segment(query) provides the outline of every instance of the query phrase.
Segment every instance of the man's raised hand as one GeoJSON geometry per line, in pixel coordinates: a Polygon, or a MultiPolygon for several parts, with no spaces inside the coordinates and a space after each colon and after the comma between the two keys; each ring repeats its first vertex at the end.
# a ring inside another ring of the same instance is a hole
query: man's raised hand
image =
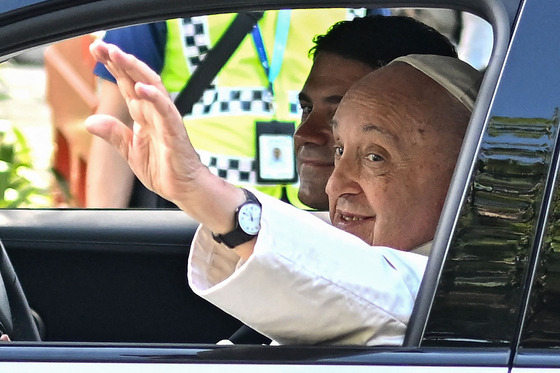
{"type": "Polygon", "coordinates": [[[122,94],[125,99],[134,122],[132,130],[114,117],[103,115],[93,115],[86,120],[86,127],[91,133],[100,137],[112,144],[128,162],[131,168],[140,180],[150,189],[170,200],[177,203],[185,199],[186,195],[194,186],[196,178],[207,170],[201,163],[189,140],[180,115],[162,84],[160,77],[145,64],[129,54],[124,53],[116,46],[99,41],[90,45],[90,50],[95,59],[105,65],[115,78],[122,94]]]}

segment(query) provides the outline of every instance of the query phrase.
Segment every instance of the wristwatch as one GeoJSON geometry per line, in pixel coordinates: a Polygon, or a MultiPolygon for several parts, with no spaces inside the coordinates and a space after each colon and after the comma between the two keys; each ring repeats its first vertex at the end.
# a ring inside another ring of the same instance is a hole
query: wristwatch
{"type": "Polygon", "coordinates": [[[262,206],[254,194],[247,190],[242,188],[246,196],[247,200],[235,210],[235,228],[230,232],[223,234],[212,234],[214,240],[225,245],[231,249],[232,249],[252,239],[257,236],[260,230],[260,223],[262,208],[262,206]]]}

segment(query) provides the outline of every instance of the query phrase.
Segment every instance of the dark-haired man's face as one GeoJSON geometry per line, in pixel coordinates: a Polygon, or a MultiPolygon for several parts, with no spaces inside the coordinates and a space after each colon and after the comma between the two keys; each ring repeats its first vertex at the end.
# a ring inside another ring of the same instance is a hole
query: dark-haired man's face
{"type": "Polygon", "coordinates": [[[354,60],[343,58],[335,54],[320,51],[316,56],[311,70],[302,90],[299,95],[300,104],[303,111],[301,123],[295,134],[295,143],[298,174],[300,178],[299,198],[305,204],[319,210],[328,210],[328,198],[325,191],[325,187],[334,167],[334,144],[331,121],[340,101],[351,85],[374,70],[364,63],[354,60]]]}

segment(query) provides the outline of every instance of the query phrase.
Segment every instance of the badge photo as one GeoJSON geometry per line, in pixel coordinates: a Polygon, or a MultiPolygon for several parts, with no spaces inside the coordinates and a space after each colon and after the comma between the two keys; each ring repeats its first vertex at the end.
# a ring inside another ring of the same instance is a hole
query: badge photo
{"type": "Polygon", "coordinates": [[[287,184],[297,182],[297,177],[293,137],[295,129],[295,122],[285,122],[273,121],[271,122],[257,122],[256,125],[257,142],[256,146],[257,152],[257,157],[256,161],[257,169],[257,182],[261,183],[280,184],[287,184]]]}

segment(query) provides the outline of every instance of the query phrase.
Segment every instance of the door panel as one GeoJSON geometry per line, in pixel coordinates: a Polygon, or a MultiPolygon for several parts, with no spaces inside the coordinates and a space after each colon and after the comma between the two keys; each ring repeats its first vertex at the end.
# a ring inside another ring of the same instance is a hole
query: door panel
{"type": "Polygon", "coordinates": [[[94,371],[118,371],[119,368],[128,372],[132,368],[138,367],[140,372],[150,366],[150,371],[171,371],[175,366],[191,372],[224,371],[263,372],[358,372],[362,371],[375,372],[482,372],[507,373],[508,349],[496,349],[492,351],[477,349],[426,349],[415,350],[386,347],[348,347],[278,346],[207,346],[168,345],[161,347],[116,346],[106,345],[101,348],[97,345],[83,346],[44,346],[38,347],[22,347],[0,348],[1,358],[0,369],[14,368],[8,362],[16,362],[21,370],[51,370],[67,371],[68,367],[79,368],[80,372],[89,370],[94,371]],[[28,366],[21,363],[23,355],[28,366]],[[48,353],[49,359],[43,357],[48,353]],[[109,362],[117,364],[102,364],[109,362]]]}
{"type": "Polygon", "coordinates": [[[180,342],[197,342],[214,343],[231,335],[240,323],[192,293],[186,282],[186,261],[192,236],[197,224],[180,211],[52,210],[2,210],[0,214],[0,234],[26,293],[31,307],[43,318],[46,330],[46,341],[180,342]]]}

